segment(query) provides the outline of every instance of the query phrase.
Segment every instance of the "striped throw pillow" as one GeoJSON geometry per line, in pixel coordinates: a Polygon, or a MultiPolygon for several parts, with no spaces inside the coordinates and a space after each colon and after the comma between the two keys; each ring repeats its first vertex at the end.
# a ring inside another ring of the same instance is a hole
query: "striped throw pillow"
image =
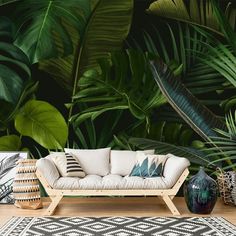
{"type": "Polygon", "coordinates": [[[62,153],[53,153],[52,156],[51,160],[53,161],[59,172],[62,177],[81,177],[81,178],[85,177],[85,173],[82,168],[78,159],[72,154],[68,152],[69,153],[60,152],[62,153]]]}
{"type": "Polygon", "coordinates": [[[84,177],[85,175],[85,173],[82,168],[78,160],[70,153],[65,153],[66,159],[66,170],[67,176],[75,176],[75,175],[79,177],[84,177]]]}

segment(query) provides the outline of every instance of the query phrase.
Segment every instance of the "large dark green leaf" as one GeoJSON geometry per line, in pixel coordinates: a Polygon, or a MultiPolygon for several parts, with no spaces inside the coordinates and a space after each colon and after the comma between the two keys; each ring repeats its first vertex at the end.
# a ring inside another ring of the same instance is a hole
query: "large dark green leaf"
{"type": "Polygon", "coordinates": [[[40,64],[40,68],[48,72],[58,81],[63,81],[63,85],[68,87],[66,88],[72,92],[74,86],[74,92],[77,92],[77,82],[82,74],[88,69],[98,67],[97,59],[101,58],[105,58],[109,57],[109,52],[120,49],[124,40],[127,36],[129,32],[131,22],[133,6],[133,0],[119,0],[121,1],[113,0],[108,1],[106,0],[95,0],[94,8],[85,26],[84,32],[81,36],[80,41],[78,41],[78,35],[72,32],[70,35],[76,49],[75,55],[65,58],[61,58],[44,62],[40,64]]]}
{"type": "Polygon", "coordinates": [[[80,113],[73,116],[71,120],[79,125],[80,123],[89,118],[93,120],[105,112],[115,110],[129,110],[132,115],[137,119],[145,121],[149,124],[149,117],[152,109],[165,103],[165,99],[161,94],[153,79],[149,66],[143,53],[132,50],[128,50],[127,53],[118,52],[116,53],[112,53],[112,57],[111,62],[107,59],[100,60],[101,74],[97,74],[86,72],[80,82],[81,88],[79,92],[74,97],[75,103],[88,103],[93,105],[80,113]]]}
{"type": "Polygon", "coordinates": [[[170,104],[176,111],[185,121],[193,130],[206,140],[208,140],[210,136],[217,136],[213,128],[219,128],[224,129],[224,123],[216,116],[206,107],[199,102],[180,81],[178,78],[174,77],[172,73],[165,64],[157,62],[152,61],[151,66],[152,72],[157,83],[160,89],[170,104]]]}
{"type": "Polygon", "coordinates": [[[58,110],[47,102],[41,101],[32,100],[27,102],[16,116],[15,121],[15,128],[21,135],[30,137],[44,147],[48,149],[62,149],[65,145],[68,135],[68,128],[66,123],[63,117],[58,110]]]}
{"type": "Polygon", "coordinates": [[[30,63],[28,58],[21,49],[13,45],[13,26],[11,21],[5,17],[1,17],[0,20],[0,107],[1,105],[0,114],[0,129],[3,129],[4,126],[6,126],[6,122],[10,119],[17,108],[23,102],[23,98],[25,98],[26,93],[29,94],[30,88],[28,87],[32,86],[31,76],[30,63]]]}
{"type": "Polygon", "coordinates": [[[6,135],[8,136],[4,136],[0,137],[0,151],[16,151],[20,150],[21,146],[21,142],[20,138],[16,135],[6,135]]]}
{"type": "Polygon", "coordinates": [[[64,24],[68,24],[79,32],[83,32],[86,17],[87,17],[90,11],[90,1],[86,0],[55,1],[47,0],[23,0],[15,4],[16,10],[14,15],[19,28],[16,40],[16,44],[29,56],[31,62],[35,63],[42,59],[46,59],[59,56],[71,54],[73,51],[73,45],[70,34],[64,24]],[[60,38],[56,42],[55,38],[60,38]]]}
{"type": "Polygon", "coordinates": [[[26,55],[17,47],[12,44],[13,40],[12,32],[13,33],[12,27],[12,23],[5,17],[0,17],[0,37],[1,35],[0,50],[1,53],[0,58],[0,100],[4,100],[6,102],[14,104],[17,102],[27,82],[31,76],[31,72],[29,67],[30,65],[29,61],[26,55]]]}

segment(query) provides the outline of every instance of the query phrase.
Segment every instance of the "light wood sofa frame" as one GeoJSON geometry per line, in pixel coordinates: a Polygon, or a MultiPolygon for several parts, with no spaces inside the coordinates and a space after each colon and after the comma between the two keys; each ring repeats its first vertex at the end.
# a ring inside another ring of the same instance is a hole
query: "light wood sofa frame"
{"type": "Polygon", "coordinates": [[[53,189],[48,183],[46,179],[40,172],[39,170],[35,171],[37,176],[51,200],[51,202],[45,213],[45,215],[49,216],[53,215],[56,208],[61,200],[65,196],[158,196],[162,198],[173,215],[180,215],[179,211],[174,204],[172,200],[174,198],[187,177],[190,171],[186,168],[177,181],[174,186],[170,189],[135,189],[103,190],[67,190],[53,189]]]}

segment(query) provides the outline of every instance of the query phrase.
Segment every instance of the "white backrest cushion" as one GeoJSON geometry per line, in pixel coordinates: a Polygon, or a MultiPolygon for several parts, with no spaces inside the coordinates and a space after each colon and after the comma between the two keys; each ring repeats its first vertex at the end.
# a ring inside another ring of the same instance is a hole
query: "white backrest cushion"
{"type": "Polygon", "coordinates": [[[167,161],[166,161],[163,173],[163,180],[165,183],[169,188],[173,187],[185,169],[189,167],[190,165],[190,164],[189,160],[183,157],[179,157],[172,154],[167,154],[166,156],[168,157],[167,161]]]}
{"type": "Polygon", "coordinates": [[[59,179],[60,175],[56,167],[52,161],[50,159],[49,154],[46,158],[42,158],[38,160],[37,159],[36,166],[37,168],[47,181],[50,186],[53,187],[54,183],[59,179]]]}
{"type": "Polygon", "coordinates": [[[94,149],[72,149],[64,148],[65,152],[72,153],[78,160],[82,168],[87,175],[97,175],[104,176],[108,174],[109,174],[110,170],[109,160],[110,154],[110,148],[94,149]]]}
{"type": "Polygon", "coordinates": [[[124,176],[129,175],[133,168],[136,162],[136,153],[139,152],[144,152],[147,154],[154,154],[154,150],[135,151],[125,150],[111,150],[110,160],[111,168],[111,174],[124,176]]]}

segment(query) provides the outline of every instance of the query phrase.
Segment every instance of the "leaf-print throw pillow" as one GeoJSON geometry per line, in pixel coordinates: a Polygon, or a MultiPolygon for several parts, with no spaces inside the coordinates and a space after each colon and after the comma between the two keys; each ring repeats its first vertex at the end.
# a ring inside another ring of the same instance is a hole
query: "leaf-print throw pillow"
{"type": "Polygon", "coordinates": [[[136,156],[136,163],[133,168],[129,176],[136,176],[149,178],[150,177],[156,177],[163,176],[163,172],[165,163],[168,157],[165,155],[152,155],[146,154],[142,152],[138,152],[136,156]]]}

